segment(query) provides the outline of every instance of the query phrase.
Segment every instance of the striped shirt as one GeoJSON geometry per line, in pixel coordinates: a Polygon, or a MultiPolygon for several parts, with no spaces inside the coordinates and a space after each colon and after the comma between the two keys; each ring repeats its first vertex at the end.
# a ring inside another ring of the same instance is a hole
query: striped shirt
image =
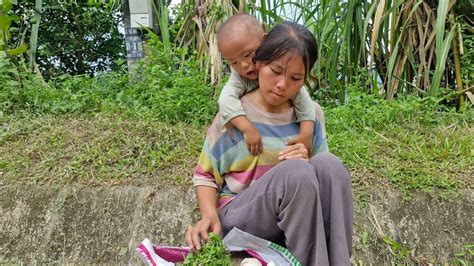
{"type": "MultiPolygon", "coordinates": [[[[269,113],[259,108],[249,101],[247,94],[241,98],[242,106],[248,118],[259,132],[262,138],[263,152],[256,156],[250,154],[244,141],[243,135],[238,129],[224,126],[219,112],[208,130],[201,154],[193,176],[194,186],[208,186],[216,188],[219,194],[218,207],[222,207],[229,202],[237,194],[252,184],[278,163],[279,152],[284,149],[286,143],[299,134],[299,125],[296,121],[294,107],[283,113],[269,113]]],[[[316,121],[314,130],[312,155],[322,151],[328,151],[326,139],[320,122],[316,121]]]]}

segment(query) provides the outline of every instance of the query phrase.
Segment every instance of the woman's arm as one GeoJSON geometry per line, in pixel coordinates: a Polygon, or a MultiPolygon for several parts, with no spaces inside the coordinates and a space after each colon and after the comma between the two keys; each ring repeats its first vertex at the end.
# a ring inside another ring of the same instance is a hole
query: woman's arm
{"type": "Polygon", "coordinates": [[[218,214],[216,205],[217,201],[217,191],[214,187],[204,186],[196,186],[195,189],[198,203],[200,210],[201,216],[201,220],[194,226],[189,226],[185,235],[186,241],[191,248],[199,250],[201,248],[200,239],[209,240],[208,232],[212,231],[217,234],[220,234],[221,230],[221,225],[218,214]]]}
{"type": "Polygon", "coordinates": [[[289,159],[297,159],[308,160],[309,158],[309,153],[304,144],[300,143],[296,143],[296,144],[286,146],[279,154],[279,160],[281,161],[289,159]]]}
{"type": "Polygon", "coordinates": [[[217,205],[217,191],[214,187],[204,186],[197,186],[195,188],[198,204],[201,214],[201,216],[205,216],[208,217],[213,216],[218,213],[217,212],[216,203],[217,205]]]}

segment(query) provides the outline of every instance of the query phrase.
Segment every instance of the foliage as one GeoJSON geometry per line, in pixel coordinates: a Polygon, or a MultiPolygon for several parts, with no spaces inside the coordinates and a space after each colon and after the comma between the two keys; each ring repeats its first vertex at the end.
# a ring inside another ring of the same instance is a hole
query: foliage
{"type": "MultiPolygon", "coordinates": [[[[116,95],[103,88],[100,94],[95,94],[96,102],[84,93],[69,94],[69,98],[57,98],[48,108],[55,106],[55,111],[62,111],[59,107],[70,107],[74,99],[82,105],[90,98],[92,106],[98,105],[96,112],[70,114],[58,116],[47,110],[39,115],[17,111],[13,114],[0,115],[0,161],[2,178],[14,182],[27,181],[65,183],[78,181],[82,183],[121,182],[156,182],[160,184],[189,184],[192,171],[201,150],[204,137],[205,127],[181,123],[177,120],[164,122],[161,111],[143,107],[129,107],[116,95]],[[101,98],[106,96],[108,100],[96,100],[101,98]],[[157,179],[158,174],[165,179],[157,179]]],[[[426,190],[443,189],[451,191],[463,188],[473,188],[472,177],[474,173],[472,143],[474,116],[473,110],[459,113],[448,110],[434,100],[421,100],[414,97],[403,98],[398,101],[387,102],[376,95],[354,92],[350,89],[348,105],[329,106],[325,108],[326,128],[329,135],[329,149],[344,161],[351,171],[353,184],[357,195],[368,189],[394,187],[408,195],[411,190],[426,190]]],[[[69,90],[86,85],[83,78],[67,82],[69,90]]],[[[208,118],[204,123],[208,125],[212,122],[208,118]]],[[[104,76],[101,82],[109,82],[104,76]]],[[[185,119],[193,122],[193,116],[185,119]]],[[[59,86],[66,81],[57,81],[59,86]]]]}
{"type": "MultiPolygon", "coordinates": [[[[109,1],[69,1],[49,2],[43,6],[41,17],[41,23],[38,30],[37,50],[37,63],[44,76],[51,77],[66,73],[73,74],[84,74],[93,75],[101,71],[113,70],[118,68],[114,61],[124,57],[125,51],[123,37],[118,28],[121,23],[120,2],[116,0],[109,1]]],[[[30,20],[34,14],[34,0],[21,1],[11,10],[22,19],[21,27],[26,37],[31,33],[31,21],[39,24],[39,21],[30,20]]]]}
{"type": "Polygon", "coordinates": [[[147,113],[153,113],[162,121],[174,123],[179,122],[191,123],[199,125],[209,123],[217,111],[217,95],[214,88],[207,84],[200,68],[200,62],[192,60],[182,61],[181,58],[188,56],[188,51],[184,49],[176,49],[166,52],[157,36],[151,33],[147,58],[129,75],[123,68],[119,71],[99,74],[94,78],[83,75],[71,76],[67,74],[52,78],[47,82],[23,69],[19,71],[10,67],[11,63],[8,58],[0,58],[0,65],[5,66],[0,69],[0,111],[7,113],[17,112],[26,109],[35,113],[48,113],[55,114],[78,113],[109,112],[113,113],[120,111],[134,115],[141,115],[147,113]]]}
{"type": "Polygon", "coordinates": [[[408,248],[401,244],[393,240],[389,237],[388,236],[384,236],[382,240],[383,240],[384,243],[390,247],[390,251],[391,251],[397,260],[398,263],[407,264],[410,260],[410,251],[408,248]]]}
{"type": "Polygon", "coordinates": [[[10,58],[10,60],[17,62],[16,57],[20,56],[29,48],[25,42],[25,36],[24,34],[17,36],[12,36],[12,32],[14,33],[18,31],[16,25],[21,19],[20,17],[10,12],[12,5],[10,1],[6,0],[0,6],[0,56],[4,54],[10,58]]]}
{"type": "Polygon", "coordinates": [[[210,240],[204,244],[202,248],[198,251],[189,253],[184,262],[183,265],[193,266],[198,265],[217,265],[222,266],[231,265],[230,254],[229,252],[222,242],[220,238],[216,233],[209,233],[210,240]]]}
{"type": "Polygon", "coordinates": [[[24,64],[21,64],[15,61],[15,58],[3,56],[0,53],[0,114],[13,108],[18,108],[20,109],[25,108],[26,104],[24,83],[27,82],[28,77],[29,78],[33,76],[28,74],[27,70],[24,64]]]}
{"type": "Polygon", "coordinates": [[[161,122],[151,113],[139,117],[131,117],[121,114],[106,114],[59,116],[43,114],[39,116],[21,112],[14,115],[0,116],[0,182],[24,182],[66,184],[74,182],[85,184],[117,183],[148,184],[157,182],[161,185],[189,185],[196,159],[202,147],[204,128],[175,123],[171,126],[161,122]]]}
{"type": "Polygon", "coordinates": [[[182,61],[182,57],[187,57],[188,51],[187,49],[180,48],[173,50],[173,53],[168,53],[156,35],[150,34],[149,49],[149,53],[138,70],[143,73],[135,77],[136,82],[131,91],[124,91],[121,97],[127,97],[136,99],[145,105],[151,107],[151,110],[160,116],[163,120],[168,122],[179,121],[202,124],[208,123],[217,112],[217,94],[211,86],[207,83],[200,67],[201,62],[193,60],[182,61]]]}
{"type": "Polygon", "coordinates": [[[471,265],[471,264],[474,259],[474,244],[466,244],[463,246],[463,250],[454,254],[455,258],[454,257],[453,265],[457,266],[460,265],[471,265]]]}
{"type": "MultiPolygon", "coordinates": [[[[456,15],[453,10],[453,2],[443,1],[426,1],[413,0],[341,1],[321,0],[315,1],[301,0],[291,1],[267,0],[253,1],[219,1],[219,16],[212,12],[208,2],[182,1],[182,9],[188,11],[182,16],[187,16],[176,42],[198,51],[198,56],[204,49],[213,59],[219,52],[212,49],[213,38],[212,31],[224,20],[237,12],[246,12],[256,16],[269,28],[283,20],[293,20],[304,24],[313,31],[318,41],[319,56],[314,71],[310,88],[313,93],[319,90],[325,90],[327,95],[344,103],[347,94],[346,87],[355,81],[360,72],[369,71],[370,89],[376,88],[390,100],[398,94],[412,94],[425,95],[432,89],[437,91],[438,87],[454,89],[458,85],[454,78],[454,68],[451,55],[452,39],[466,33],[460,32],[457,22],[453,19],[456,15]]],[[[460,1],[456,6],[456,12],[463,13],[461,6],[472,6],[469,1],[460,1]]],[[[216,70],[207,65],[206,70],[212,73],[216,70]]]]}
{"type": "Polygon", "coordinates": [[[461,21],[461,29],[463,33],[463,54],[461,58],[462,74],[463,83],[465,88],[473,88],[474,84],[473,85],[474,79],[474,28],[467,23],[461,21]],[[470,30],[472,32],[469,34],[470,30]]]}
{"type": "Polygon", "coordinates": [[[175,36],[175,42],[178,47],[184,47],[191,50],[197,51],[193,58],[201,62],[201,67],[205,69],[204,73],[211,84],[216,84],[222,80],[222,68],[223,64],[221,56],[217,46],[217,37],[216,32],[218,27],[222,21],[233,14],[238,13],[235,7],[229,0],[209,1],[204,2],[197,0],[183,1],[182,5],[176,10],[177,16],[176,22],[179,27],[175,36]],[[209,60],[202,60],[205,56],[209,60]]]}
{"type": "Polygon", "coordinates": [[[449,189],[465,186],[469,187],[474,184],[464,177],[472,176],[474,170],[470,165],[470,161],[474,160],[471,141],[472,135],[472,129],[469,125],[474,124],[474,114],[472,109],[460,114],[452,109],[446,109],[435,96],[422,99],[413,96],[407,97],[402,97],[397,101],[388,102],[375,95],[358,92],[349,87],[349,102],[344,106],[337,106],[326,110],[326,126],[329,133],[329,148],[353,169],[353,173],[357,178],[353,179],[356,184],[364,184],[368,186],[387,182],[407,193],[414,189],[427,190],[438,188],[449,189]],[[455,172],[464,174],[456,177],[455,172]]]}

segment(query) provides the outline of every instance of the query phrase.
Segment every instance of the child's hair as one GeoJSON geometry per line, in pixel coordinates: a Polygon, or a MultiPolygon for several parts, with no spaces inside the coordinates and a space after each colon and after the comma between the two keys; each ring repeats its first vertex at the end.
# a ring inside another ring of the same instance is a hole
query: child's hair
{"type": "Polygon", "coordinates": [[[305,26],[289,21],[284,21],[284,22],[277,24],[268,34],[256,51],[254,61],[260,61],[268,64],[276,60],[289,51],[302,56],[303,62],[305,66],[305,79],[308,75],[308,73],[314,65],[317,58],[317,44],[314,36],[305,26]]]}
{"type": "Polygon", "coordinates": [[[234,15],[229,18],[218,28],[217,33],[217,38],[218,44],[223,40],[227,38],[229,34],[232,35],[236,31],[236,27],[244,27],[245,31],[259,35],[263,34],[265,32],[262,26],[255,17],[244,13],[234,15]]]}

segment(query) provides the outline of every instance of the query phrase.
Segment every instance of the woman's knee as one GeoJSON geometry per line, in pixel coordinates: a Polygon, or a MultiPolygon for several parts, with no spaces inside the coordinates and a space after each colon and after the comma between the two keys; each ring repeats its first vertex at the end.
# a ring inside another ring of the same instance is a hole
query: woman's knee
{"type": "Polygon", "coordinates": [[[312,184],[313,186],[315,179],[316,181],[314,168],[308,162],[303,160],[292,159],[290,160],[286,160],[277,165],[278,169],[274,169],[280,172],[277,176],[281,178],[283,182],[298,184],[307,185],[312,184]]]}
{"type": "Polygon", "coordinates": [[[317,154],[310,159],[310,164],[314,167],[316,174],[319,178],[323,178],[327,177],[332,179],[337,178],[343,183],[351,183],[351,180],[348,168],[344,164],[338,157],[333,154],[329,152],[322,152],[317,154]]]}

